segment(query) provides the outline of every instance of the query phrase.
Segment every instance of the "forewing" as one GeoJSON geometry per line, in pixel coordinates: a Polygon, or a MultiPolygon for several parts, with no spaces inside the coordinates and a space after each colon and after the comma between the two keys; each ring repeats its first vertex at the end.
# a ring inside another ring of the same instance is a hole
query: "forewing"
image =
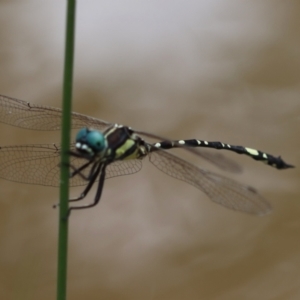
{"type": "MultiPolygon", "coordinates": [[[[18,127],[34,130],[44,130],[48,131],[61,129],[61,121],[62,113],[61,109],[48,106],[37,105],[24,101],[0,95],[0,122],[6,123],[18,127]]],[[[85,127],[92,127],[99,130],[103,130],[112,124],[105,121],[78,113],[72,112],[72,128],[77,129],[85,127]]]]}

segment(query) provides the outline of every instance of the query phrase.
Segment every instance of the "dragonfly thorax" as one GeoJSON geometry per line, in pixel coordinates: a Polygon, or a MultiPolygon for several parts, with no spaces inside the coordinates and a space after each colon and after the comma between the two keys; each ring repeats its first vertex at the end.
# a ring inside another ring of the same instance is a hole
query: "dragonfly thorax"
{"type": "Polygon", "coordinates": [[[115,124],[109,128],[103,133],[108,143],[108,149],[106,154],[114,160],[118,160],[139,159],[145,157],[148,153],[145,142],[137,135],[135,133],[131,128],[126,126],[115,124]]]}

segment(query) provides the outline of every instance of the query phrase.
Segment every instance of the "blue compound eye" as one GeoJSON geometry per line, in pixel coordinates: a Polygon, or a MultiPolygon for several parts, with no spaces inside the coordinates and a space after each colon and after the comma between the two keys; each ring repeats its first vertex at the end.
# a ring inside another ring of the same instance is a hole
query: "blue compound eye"
{"type": "Polygon", "coordinates": [[[89,131],[86,137],[86,142],[88,146],[92,148],[95,152],[100,152],[105,148],[107,144],[103,134],[101,132],[94,130],[90,131],[89,131]]]}
{"type": "Polygon", "coordinates": [[[85,128],[84,128],[80,130],[79,131],[76,136],[76,143],[80,143],[82,145],[86,145],[88,149],[89,148],[93,150],[93,152],[101,152],[106,146],[107,148],[107,142],[103,134],[100,132],[96,130],[85,128]]]}

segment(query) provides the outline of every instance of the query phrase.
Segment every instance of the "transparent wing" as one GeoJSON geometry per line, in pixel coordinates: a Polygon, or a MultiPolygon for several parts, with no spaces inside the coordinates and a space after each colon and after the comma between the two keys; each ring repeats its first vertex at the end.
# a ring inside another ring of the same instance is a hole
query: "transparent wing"
{"type": "Polygon", "coordinates": [[[262,215],[271,211],[271,207],[267,201],[256,192],[256,190],[251,187],[243,185],[233,180],[196,167],[185,161],[163,150],[158,150],[149,154],[150,162],[163,172],[175,178],[186,182],[194,186],[202,191],[213,201],[225,207],[235,210],[258,215],[262,215]]]}
{"type": "MultiPolygon", "coordinates": [[[[28,102],[0,95],[0,122],[1,122],[18,127],[34,130],[59,130],[61,127],[61,119],[62,113],[61,109],[52,107],[32,104],[28,102]]],[[[78,129],[84,127],[92,127],[99,130],[103,130],[112,124],[105,121],[81,114],[73,112],[72,115],[72,129],[78,129]]]]}
{"type": "MultiPolygon", "coordinates": [[[[2,147],[0,149],[0,178],[12,181],[30,184],[34,184],[48,186],[58,186],[60,178],[60,146],[45,144],[43,145],[26,145],[2,147]]],[[[138,172],[142,166],[142,160],[125,160],[123,161],[117,161],[109,165],[106,170],[106,179],[118,176],[128,175],[138,172]]],[[[70,186],[75,186],[86,185],[88,182],[79,176],[75,176],[70,179],[70,186]]],[[[71,165],[77,168],[87,162],[84,158],[70,157],[71,165]]],[[[88,175],[90,167],[84,170],[83,174],[88,175]]],[[[74,144],[72,144],[72,149],[74,150],[74,144]]]]}
{"type": "MultiPolygon", "coordinates": [[[[189,147],[183,147],[180,149],[182,149],[202,158],[208,161],[216,166],[222,170],[227,171],[234,173],[238,173],[242,172],[242,168],[234,161],[226,157],[220,153],[214,152],[209,152],[202,149],[193,148],[189,147]]],[[[135,131],[135,132],[148,138],[155,139],[158,141],[171,140],[160,136],[150,133],[139,131],[135,131]]]]}

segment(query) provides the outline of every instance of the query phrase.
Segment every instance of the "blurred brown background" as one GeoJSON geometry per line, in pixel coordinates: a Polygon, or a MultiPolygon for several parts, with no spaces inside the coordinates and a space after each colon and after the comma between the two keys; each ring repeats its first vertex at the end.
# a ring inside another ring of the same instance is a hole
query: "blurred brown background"
{"type": "MultiPolygon", "coordinates": [[[[296,1],[253,1],[248,3],[237,1],[91,1],[78,1],[74,98],[73,110],[107,120],[176,139],[191,138],[214,140],[256,148],[283,157],[286,161],[299,167],[300,77],[300,52],[299,19],[300,3],[296,1]]],[[[278,171],[248,158],[229,153],[227,156],[237,161],[245,169],[242,175],[226,175],[254,187],[271,202],[274,212],[266,217],[256,217],[228,210],[209,201],[205,195],[192,187],[166,176],[145,161],[143,169],[139,174],[107,180],[100,204],[94,209],[73,213],[70,223],[69,275],[68,299],[229,299],[299,299],[300,295],[300,235],[299,169],[278,171]]],[[[14,183],[1,179],[0,220],[0,299],[54,299],[56,290],[57,213],[51,206],[58,200],[58,189],[14,183]]],[[[0,3],[0,93],[36,103],[60,107],[64,43],[65,1],[2,1],[0,3]]],[[[37,133],[0,124],[1,145],[60,142],[59,133],[37,133]]],[[[216,171],[214,167],[194,158],[193,163],[216,171]]],[[[81,188],[71,190],[72,195],[77,195],[81,188]]],[[[88,197],[91,202],[93,190],[88,197]]]]}

